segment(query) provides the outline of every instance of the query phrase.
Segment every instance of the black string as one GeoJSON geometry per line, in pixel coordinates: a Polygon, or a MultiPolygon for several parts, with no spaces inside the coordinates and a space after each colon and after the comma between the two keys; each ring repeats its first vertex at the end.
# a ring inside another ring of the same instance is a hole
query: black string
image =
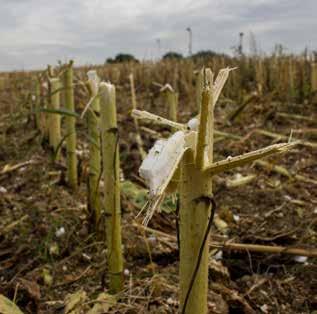
{"type": "Polygon", "coordinates": [[[198,200],[201,201],[201,200],[210,202],[212,206],[211,209],[211,214],[208,223],[206,231],[200,248],[199,251],[197,262],[192,276],[190,282],[188,290],[185,298],[184,303],[181,314],[185,314],[186,307],[188,302],[191,291],[197,275],[199,268],[203,252],[206,242],[209,233],[211,228],[216,208],[216,204],[214,199],[213,197],[209,197],[204,196],[198,200]]]}
{"type": "Polygon", "coordinates": [[[176,212],[176,229],[177,239],[177,243],[179,254],[180,256],[180,244],[179,227],[179,214],[180,202],[180,198],[181,197],[177,196],[176,209],[175,214],[176,212]]]}

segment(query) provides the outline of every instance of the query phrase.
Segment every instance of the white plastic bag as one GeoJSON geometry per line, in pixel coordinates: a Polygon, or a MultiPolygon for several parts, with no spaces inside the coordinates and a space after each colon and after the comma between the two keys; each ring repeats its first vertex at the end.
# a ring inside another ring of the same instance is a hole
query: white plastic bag
{"type": "Polygon", "coordinates": [[[149,187],[150,191],[150,196],[157,195],[163,193],[168,184],[172,177],[181,159],[183,154],[186,149],[185,144],[185,133],[182,131],[178,131],[166,140],[158,140],[154,145],[149,152],[147,156],[142,163],[139,172],[140,176],[144,179],[149,187]]]}
{"type": "Polygon", "coordinates": [[[87,72],[88,80],[89,82],[90,80],[93,96],[97,95],[98,91],[98,86],[100,82],[100,80],[97,74],[96,70],[91,70],[87,72]]]}

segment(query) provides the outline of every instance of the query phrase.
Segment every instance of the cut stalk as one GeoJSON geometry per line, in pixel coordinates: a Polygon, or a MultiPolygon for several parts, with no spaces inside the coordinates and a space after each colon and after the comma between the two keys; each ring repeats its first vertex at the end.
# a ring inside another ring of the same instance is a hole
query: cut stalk
{"type": "Polygon", "coordinates": [[[92,102],[87,114],[88,133],[89,139],[89,167],[88,190],[88,208],[93,220],[95,228],[98,232],[101,214],[101,207],[99,195],[99,182],[101,170],[100,140],[99,132],[100,120],[99,116],[100,108],[100,101],[99,97],[95,97],[92,102]]]}
{"type": "MultiPolygon", "coordinates": [[[[140,155],[143,161],[144,157],[145,159],[146,154],[143,148],[143,143],[139,130],[139,126],[138,121],[135,117],[133,118],[136,132],[136,139],[140,155]]],[[[134,77],[132,73],[129,76],[131,92],[132,104],[132,110],[137,109],[136,96],[135,92],[134,77]]]]}
{"type": "Polygon", "coordinates": [[[311,91],[313,95],[313,102],[316,103],[317,101],[316,92],[317,94],[317,63],[312,63],[311,72],[311,91]]]}
{"type": "MultiPolygon", "coordinates": [[[[168,106],[168,116],[170,120],[170,121],[177,122],[178,99],[178,95],[171,86],[170,84],[167,84],[161,88],[161,92],[163,92],[166,102],[168,106]]],[[[168,186],[167,191],[169,193],[175,193],[177,189],[179,181],[180,181],[180,167],[178,167],[175,172],[171,181],[168,186]]]]}
{"type": "MultiPolygon", "coordinates": [[[[40,105],[41,109],[51,109],[50,102],[50,98],[51,91],[49,79],[47,82],[43,83],[41,79],[39,79],[40,85],[40,94],[41,98],[40,99],[40,105]]],[[[42,129],[42,141],[49,141],[49,114],[44,112],[45,111],[41,111],[40,114],[41,123],[42,129]]]]}
{"type": "Polygon", "coordinates": [[[0,77],[0,91],[3,91],[5,88],[5,78],[4,77],[0,77]]]}
{"type": "MultiPolygon", "coordinates": [[[[61,152],[57,151],[59,144],[61,140],[61,116],[58,114],[50,113],[49,116],[49,143],[51,147],[52,147],[54,152],[55,160],[59,160],[60,153],[61,152]]],[[[59,94],[58,90],[60,87],[60,80],[57,78],[52,78],[54,79],[50,79],[51,93],[51,109],[54,110],[59,110],[60,108],[60,92],[59,94]]]]}
{"type": "Polygon", "coordinates": [[[304,256],[316,258],[317,256],[317,249],[303,248],[290,247],[274,246],[262,245],[252,244],[238,243],[234,243],[227,241],[229,242],[212,242],[209,247],[221,249],[241,251],[250,252],[255,252],[275,254],[282,254],[289,255],[304,256]]]}
{"type": "MultiPolygon", "coordinates": [[[[275,254],[279,254],[292,255],[312,257],[317,257],[317,250],[312,248],[302,248],[290,247],[274,246],[251,244],[242,243],[238,243],[230,242],[233,240],[228,240],[222,241],[222,239],[217,240],[210,242],[209,247],[214,248],[228,250],[232,250],[250,252],[268,253],[275,254]]],[[[148,232],[157,236],[158,236],[159,240],[168,244],[172,246],[177,240],[176,236],[168,234],[158,230],[154,229],[135,223],[132,224],[132,225],[143,232],[148,232]]],[[[214,234],[212,238],[217,238],[214,234]]]]}
{"type": "MultiPolygon", "coordinates": [[[[211,92],[207,93],[209,94],[208,109],[207,129],[206,140],[206,158],[205,163],[209,162],[209,160],[213,160],[213,156],[214,136],[215,132],[214,127],[214,108],[216,103],[215,96],[216,92],[220,93],[216,96],[219,97],[221,91],[225,83],[216,85],[217,81],[213,84],[213,74],[210,68],[205,69],[205,81],[207,85],[207,86],[211,92]],[[221,89],[220,91],[218,90],[221,89]]],[[[227,77],[221,79],[222,81],[227,79],[227,77]]],[[[219,75],[219,73],[217,78],[218,80],[219,75]]]]}
{"type": "Polygon", "coordinates": [[[166,84],[163,88],[162,86],[161,92],[163,92],[165,96],[167,105],[168,105],[168,118],[172,121],[177,122],[177,118],[178,102],[178,93],[176,93],[172,87],[168,84],[166,84]]]}
{"type": "Polygon", "coordinates": [[[258,150],[243,154],[238,156],[232,157],[229,156],[227,159],[218,162],[212,163],[203,170],[211,175],[219,174],[218,173],[230,170],[237,167],[247,164],[259,159],[275,154],[282,153],[286,152],[294,147],[299,142],[291,142],[293,143],[288,143],[274,144],[258,150]]]}
{"type": "Polygon", "coordinates": [[[211,125],[208,121],[209,113],[209,103],[211,98],[211,94],[209,89],[205,89],[202,94],[202,102],[200,118],[199,129],[197,141],[196,154],[196,164],[197,166],[200,170],[204,168],[206,147],[207,145],[206,139],[208,131],[208,125],[211,125]]]}
{"type": "Polygon", "coordinates": [[[175,93],[169,95],[169,104],[170,102],[169,111],[169,118],[173,121],[177,122],[178,118],[177,120],[178,103],[178,94],[177,92],[173,92],[175,93]]]}
{"type": "Polygon", "coordinates": [[[118,137],[116,111],[115,88],[112,84],[101,83],[99,88],[100,94],[101,125],[102,139],[102,148],[104,179],[104,207],[106,218],[107,257],[111,293],[117,293],[121,291],[123,287],[123,258],[122,251],[121,228],[120,184],[119,181],[119,160],[118,137]]]}
{"type": "MultiPolygon", "coordinates": [[[[210,204],[203,199],[202,196],[210,196],[212,193],[212,183],[210,177],[199,170],[194,164],[194,156],[192,151],[187,151],[184,156],[181,166],[180,203],[180,300],[181,308],[183,308],[187,292],[190,287],[190,283],[198,258],[198,254],[207,226],[210,214],[210,204]]],[[[198,271],[189,296],[185,313],[195,314],[193,313],[207,313],[208,272],[208,247],[204,246],[203,252],[198,271]]]]}
{"type": "MultiPolygon", "coordinates": [[[[206,244],[202,247],[204,237],[207,231],[209,218],[211,214],[211,202],[209,201],[212,196],[212,179],[201,170],[205,162],[206,155],[205,150],[206,146],[213,145],[211,133],[207,131],[208,126],[212,126],[214,121],[208,121],[208,117],[214,117],[208,114],[212,97],[212,90],[208,88],[203,89],[202,98],[197,91],[197,99],[201,99],[201,119],[196,150],[196,164],[193,150],[188,150],[185,154],[181,164],[180,205],[180,303],[182,312],[191,314],[198,313],[204,314],[207,313],[208,273],[208,245],[206,244]],[[199,252],[202,248],[202,253],[200,261],[198,261],[199,252]],[[196,276],[194,272],[198,262],[199,266],[196,276]],[[206,133],[210,136],[206,140],[206,133]]],[[[212,162],[212,149],[208,148],[208,159],[212,162]]],[[[201,90],[200,76],[198,79],[197,89],[201,90]]]]}
{"type": "MultiPolygon", "coordinates": [[[[181,313],[194,314],[207,314],[208,275],[208,235],[215,209],[212,193],[212,176],[217,173],[232,169],[273,154],[286,152],[299,142],[272,145],[263,149],[227,159],[213,164],[213,148],[214,142],[213,137],[214,133],[227,136],[228,134],[221,132],[214,132],[214,119],[213,110],[224,84],[228,77],[229,69],[221,70],[215,84],[213,84],[213,75],[210,69],[200,72],[197,78],[196,91],[197,104],[200,108],[198,135],[196,133],[195,123],[187,123],[192,127],[165,119],[147,112],[136,110],[132,111],[133,117],[150,120],[157,123],[167,125],[185,133],[185,146],[186,150],[180,162],[181,173],[180,184],[180,206],[179,215],[180,245],[180,305],[181,313]]],[[[158,189],[160,193],[155,194],[152,200],[152,205],[149,209],[151,217],[158,203],[156,200],[162,199],[162,190],[158,189]]],[[[233,138],[240,138],[235,135],[229,135],[233,138]]],[[[167,179],[172,178],[172,171],[167,179]]],[[[311,184],[311,179],[304,179],[311,184]]],[[[149,185],[154,184],[153,179],[149,185]]]]}
{"type": "Polygon", "coordinates": [[[177,130],[185,130],[189,128],[186,125],[169,120],[156,115],[148,112],[146,111],[142,111],[135,109],[133,110],[132,111],[132,116],[137,119],[142,119],[151,121],[157,124],[165,125],[177,130]]]}
{"type": "Polygon", "coordinates": [[[36,128],[42,132],[41,121],[41,116],[40,109],[41,101],[40,97],[41,93],[41,88],[39,79],[36,79],[35,82],[35,120],[36,128]]]}
{"type": "MultiPolygon", "coordinates": [[[[66,140],[67,152],[67,178],[68,184],[71,188],[75,190],[78,184],[77,171],[76,141],[76,118],[72,116],[65,116],[65,121],[67,136],[66,140]]],[[[68,111],[74,112],[75,110],[74,100],[73,81],[73,67],[72,69],[73,62],[71,61],[67,67],[64,74],[65,75],[64,79],[65,89],[65,106],[68,111]]]]}

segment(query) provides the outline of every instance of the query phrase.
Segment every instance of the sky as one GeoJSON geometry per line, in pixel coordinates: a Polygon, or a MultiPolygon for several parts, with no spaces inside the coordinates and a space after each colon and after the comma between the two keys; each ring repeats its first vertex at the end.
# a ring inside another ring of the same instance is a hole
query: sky
{"type": "Polygon", "coordinates": [[[56,64],[58,60],[65,61],[73,58],[77,64],[99,64],[104,62],[106,58],[115,56],[119,52],[130,53],[140,59],[153,59],[158,58],[168,51],[175,51],[186,55],[188,51],[188,36],[187,27],[192,28],[193,44],[193,52],[209,49],[219,52],[231,53],[233,46],[237,45],[239,31],[245,34],[244,42],[245,52],[249,49],[249,33],[253,32],[258,48],[265,52],[271,52],[276,43],[282,44],[291,52],[301,52],[306,46],[312,50],[317,50],[317,0],[138,0],[0,0],[0,71],[24,69],[42,69],[48,64],[56,64]]]}

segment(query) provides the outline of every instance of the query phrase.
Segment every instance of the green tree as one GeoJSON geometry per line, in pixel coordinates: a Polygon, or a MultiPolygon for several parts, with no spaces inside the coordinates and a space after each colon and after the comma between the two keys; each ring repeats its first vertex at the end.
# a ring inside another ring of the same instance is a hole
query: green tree
{"type": "Polygon", "coordinates": [[[120,53],[116,55],[115,58],[108,58],[106,61],[106,63],[115,63],[132,62],[138,62],[140,61],[133,56],[134,55],[124,53],[120,53]]]}
{"type": "Polygon", "coordinates": [[[171,52],[166,53],[162,58],[163,60],[174,59],[183,59],[183,55],[179,53],[171,51],[171,52]]]}

